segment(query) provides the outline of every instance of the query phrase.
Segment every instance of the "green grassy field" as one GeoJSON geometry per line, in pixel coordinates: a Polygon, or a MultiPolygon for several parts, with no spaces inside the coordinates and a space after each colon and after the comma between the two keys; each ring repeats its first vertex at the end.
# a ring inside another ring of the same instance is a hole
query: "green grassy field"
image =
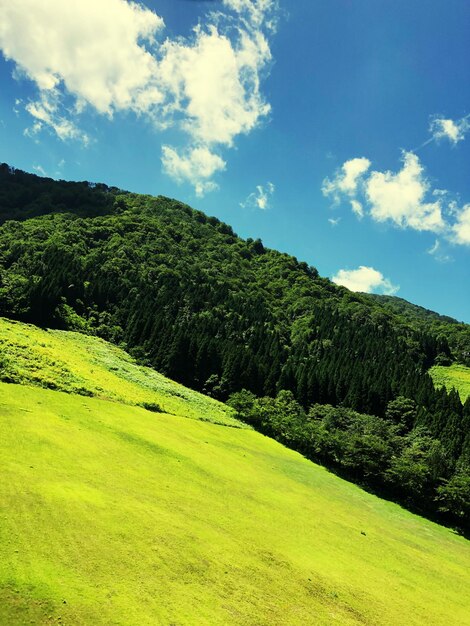
{"type": "Polygon", "coordinates": [[[435,385],[439,387],[445,385],[449,391],[453,386],[458,391],[463,403],[470,395],[470,368],[458,364],[454,364],[448,367],[438,366],[432,367],[429,372],[433,379],[435,385]]]}
{"type": "Polygon", "coordinates": [[[125,354],[101,341],[70,333],[48,332],[3,320],[1,327],[3,374],[27,384],[0,383],[0,622],[1,626],[61,624],[91,626],[264,626],[315,625],[464,626],[470,623],[470,543],[454,533],[365,492],[251,429],[226,427],[236,424],[222,405],[136,366],[125,354]],[[168,402],[175,414],[155,413],[134,405],[142,401],[168,402]],[[95,393],[99,398],[69,392],[73,390],[95,393]],[[40,387],[60,386],[69,393],[40,387]]]}
{"type": "Polygon", "coordinates": [[[132,358],[122,350],[100,339],[73,332],[41,329],[35,326],[12,321],[0,317],[0,381],[39,386],[84,395],[89,395],[129,404],[155,403],[167,413],[239,427],[247,427],[232,417],[231,410],[223,404],[187,388],[169,379],[149,368],[138,366],[132,358]]]}
{"type": "Polygon", "coordinates": [[[2,480],[0,486],[0,624],[173,625],[403,624],[470,625],[470,544],[451,532],[366,493],[255,432],[149,412],[141,408],[47,390],[0,383],[1,453],[2,480]]]}

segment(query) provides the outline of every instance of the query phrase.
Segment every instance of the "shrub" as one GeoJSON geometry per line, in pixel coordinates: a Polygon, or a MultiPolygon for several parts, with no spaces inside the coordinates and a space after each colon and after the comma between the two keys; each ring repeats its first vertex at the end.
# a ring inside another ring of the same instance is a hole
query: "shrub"
{"type": "Polygon", "coordinates": [[[149,411],[157,413],[162,413],[164,412],[160,405],[158,403],[148,402],[139,403],[139,406],[149,411]]]}

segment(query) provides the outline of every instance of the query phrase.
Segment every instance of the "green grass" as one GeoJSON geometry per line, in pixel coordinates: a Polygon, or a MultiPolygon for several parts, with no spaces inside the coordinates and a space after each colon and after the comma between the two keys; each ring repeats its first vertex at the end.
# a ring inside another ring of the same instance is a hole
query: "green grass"
{"type": "Polygon", "coordinates": [[[273,441],[239,424],[224,405],[187,389],[146,368],[138,367],[128,355],[103,341],[74,333],[48,331],[0,319],[0,378],[0,411],[0,625],[129,626],[288,626],[293,625],[470,626],[470,543],[454,533],[367,493],[273,441]],[[147,411],[136,404],[159,404],[166,413],[147,411]]]}
{"type": "Polygon", "coordinates": [[[26,624],[212,626],[248,625],[267,626],[353,624],[374,625],[470,625],[470,543],[452,532],[367,493],[252,430],[236,429],[166,414],[155,414],[137,407],[50,390],[0,383],[0,468],[0,623],[5,626],[26,624]]]}
{"type": "Polygon", "coordinates": [[[429,372],[433,379],[435,386],[440,387],[445,385],[449,391],[453,386],[458,391],[463,403],[470,395],[470,368],[457,364],[453,364],[449,367],[439,366],[435,366],[431,368],[429,372]]]}
{"type": "Polygon", "coordinates": [[[246,428],[243,424],[233,418],[231,410],[223,404],[187,388],[169,379],[149,368],[138,366],[132,358],[122,350],[100,339],[73,332],[41,329],[37,327],[0,318],[0,380],[26,385],[34,385],[84,395],[89,395],[130,404],[158,404],[164,412],[206,421],[246,428]]]}

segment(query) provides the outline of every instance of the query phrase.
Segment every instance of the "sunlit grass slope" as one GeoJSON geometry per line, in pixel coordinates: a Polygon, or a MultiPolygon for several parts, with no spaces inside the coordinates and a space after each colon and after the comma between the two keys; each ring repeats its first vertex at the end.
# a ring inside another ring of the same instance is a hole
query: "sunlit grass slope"
{"type": "Polygon", "coordinates": [[[459,392],[462,402],[465,402],[466,398],[470,395],[470,368],[464,366],[459,364],[453,364],[449,367],[435,366],[430,369],[430,373],[433,379],[435,385],[439,387],[445,385],[449,391],[453,386],[459,392]]]}
{"type": "Polygon", "coordinates": [[[0,383],[0,625],[32,624],[166,626],[263,625],[267,626],[353,624],[378,625],[470,625],[470,543],[449,531],[362,491],[253,430],[232,428],[166,414],[156,414],[134,406],[45,389],[0,383]]]}
{"type": "Polygon", "coordinates": [[[158,404],[164,412],[241,427],[246,427],[231,416],[230,409],[221,403],[178,384],[149,368],[138,366],[130,356],[122,350],[100,339],[73,332],[41,329],[37,327],[0,318],[0,380],[22,384],[40,386],[85,395],[90,395],[131,404],[158,404]]]}

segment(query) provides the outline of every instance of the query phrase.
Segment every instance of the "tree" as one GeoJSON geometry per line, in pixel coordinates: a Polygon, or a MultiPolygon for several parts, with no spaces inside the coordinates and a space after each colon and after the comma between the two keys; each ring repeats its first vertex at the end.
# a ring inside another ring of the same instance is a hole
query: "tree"
{"type": "Polygon", "coordinates": [[[401,427],[402,431],[408,431],[412,429],[416,420],[417,409],[415,401],[399,395],[397,398],[389,402],[386,409],[385,414],[386,419],[395,424],[401,427]]]}
{"type": "Polygon", "coordinates": [[[440,512],[450,513],[462,521],[470,518],[470,467],[466,472],[462,471],[456,474],[437,488],[437,495],[436,499],[438,503],[440,512]]]}
{"type": "Polygon", "coordinates": [[[238,418],[244,421],[252,422],[254,417],[253,410],[256,400],[256,396],[251,392],[243,388],[241,391],[233,393],[229,397],[226,403],[236,411],[238,418]]]}

